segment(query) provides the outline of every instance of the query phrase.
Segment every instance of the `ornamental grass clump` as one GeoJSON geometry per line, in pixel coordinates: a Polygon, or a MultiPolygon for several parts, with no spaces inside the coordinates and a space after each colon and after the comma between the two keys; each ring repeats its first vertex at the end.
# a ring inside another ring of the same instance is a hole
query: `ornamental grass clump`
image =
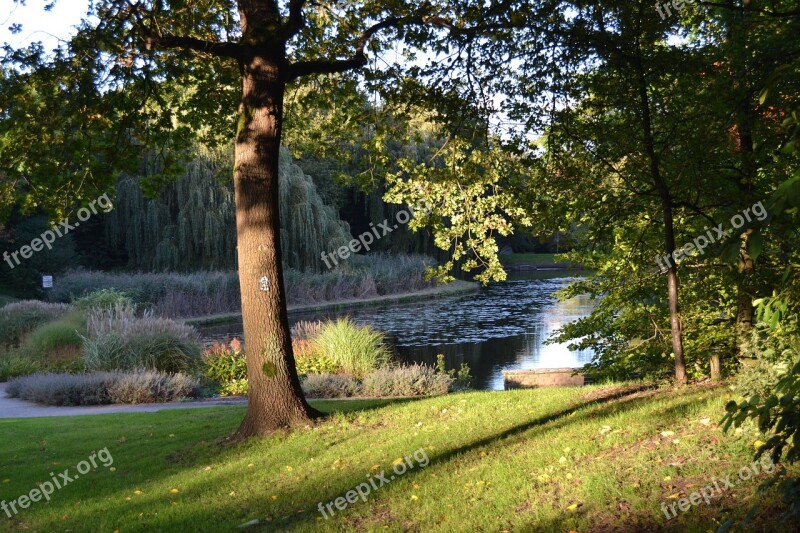
{"type": "Polygon", "coordinates": [[[321,356],[330,360],[342,372],[360,377],[372,371],[387,365],[391,362],[392,354],[386,342],[384,334],[370,326],[359,326],[348,317],[324,323],[318,335],[313,339],[314,347],[321,356]]]}
{"type": "Polygon", "coordinates": [[[98,309],[90,312],[87,322],[88,337],[84,339],[84,362],[87,370],[131,370],[140,368],[158,370],[165,372],[183,372],[199,367],[201,360],[201,347],[198,334],[193,327],[167,319],[157,318],[147,311],[142,317],[137,317],[132,307],[117,304],[113,309],[98,309]]]}

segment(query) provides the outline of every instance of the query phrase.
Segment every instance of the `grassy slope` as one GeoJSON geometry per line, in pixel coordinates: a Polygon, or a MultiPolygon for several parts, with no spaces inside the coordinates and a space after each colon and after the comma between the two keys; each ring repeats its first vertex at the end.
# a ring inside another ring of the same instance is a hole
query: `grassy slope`
{"type": "Polygon", "coordinates": [[[232,447],[221,447],[216,441],[236,428],[243,409],[232,407],[201,410],[52,419],[0,420],[0,498],[9,500],[29,491],[50,472],[70,467],[106,446],[114,457],[115,472],[101,467],[54,494],[49,504],[36,503],[13,522],[0,515],[0,531],[140,531],[225,531],[256,518],[266,530],[326,530],[519,531],[708,531],[729,515],[743,516],[754,501],[758,481],[745,482],[708,506],[701,504],[667,523],[659,504],[671,494],[693,492],[717,476],[734,473],[752,461],[752,435],[725,435],[716,425],[726,400],[724,388],[692,388],[682,391],[649,391],[608,399],[611,389],[591,388],[469,393],[405,402],[318,402],[326,410],[348,410],[317,426],[232,447]],[[392,461],[424,447],[431,463],[425,468],[415,468],[327,521],[317,512],[317,505],[342,495],[382,467],[389,474],[392,461]],[[661,431],[674,431],[675,436],[662,436],[661,431]],[[699,422],[710,417],[710,426],[699,422]]]}

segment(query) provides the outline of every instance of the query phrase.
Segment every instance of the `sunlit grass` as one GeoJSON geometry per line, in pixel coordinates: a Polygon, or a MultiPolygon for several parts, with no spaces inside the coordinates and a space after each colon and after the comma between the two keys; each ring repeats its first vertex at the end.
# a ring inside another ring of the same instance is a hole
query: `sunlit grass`
{"type": "MultiPolygon", "coordinates": [[[[754,502],[759,481],[744,482],[709,505],[700,504],[667,523],[659,504],[675,493],[685,497],[716,477],[732,474],[752,462],[754,433],[724,434],[716,424],[723,412],[725,389],[704,387],[642,392],[591,388],[468,393],[411,401],[358,401],[316,402],[315,407],[336,413],[319,425],[235,446],[219,445],[242,419],[242,407],[89,417],[0,421],[3,440],[0,446],[0,498],[10,500],[30,491],[38,483],[107,447],[114,459],[115,472],[101,467],[54,494],[50,503],[36,503],[12,521],[0,514],[0,527],[16,531],[230,531],[238,525],[258,519],[256,530],[477,531],[713,530],[729,516],[743,517],[754,502]],[[425,468],[414,469],[325,521],[316,507],[343,495],[383,468],[389,474],[393,461],[423,447],[431,463],[425,468]]],[[[767,495],[766,524],[775,519],[774,495],[767,495]]]]}

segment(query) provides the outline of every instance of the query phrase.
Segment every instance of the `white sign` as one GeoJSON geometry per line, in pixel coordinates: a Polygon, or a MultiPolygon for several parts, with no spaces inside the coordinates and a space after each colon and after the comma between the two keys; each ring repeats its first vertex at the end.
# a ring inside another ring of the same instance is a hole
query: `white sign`
{"type": "Polygon", "coordinates": [[[53,286],[53,276],[44,275],[46,276],[42,276],[42,287],[46,289],[48,288],[52,288],[53,286]]]}

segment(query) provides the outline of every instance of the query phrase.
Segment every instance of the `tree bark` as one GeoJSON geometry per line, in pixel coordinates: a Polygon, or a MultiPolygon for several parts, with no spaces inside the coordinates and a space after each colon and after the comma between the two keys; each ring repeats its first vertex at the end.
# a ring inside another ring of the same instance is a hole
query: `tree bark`
{"type": "Polygon", "coordinates": [[[637,70],[644,142],[645,149],[650,165],[649,172],[654,185],[660,196],[664,223],[664,249],[669,259],[667,275],[668,281],[668,299],[671,328],[672,347],[675,360],[675,381],[679,384],[685,384],[688,380],[686,368],[683,341],[682,326],[679,303],[679,284],[676,265],[672,255],[676,248],[675,240],[672,198],[669,188],[661,172],[659,159],[655,146],[650,109],[650,101],[644,69],[639,56],[637,56],[636,66],[637,70]]]}
{"type": "Polygon", "coordinates": [[[710,359],[710,375],[712,382],[717,382],[721,381],[722,377],[721,366],[721,360],[719,352],[716,351],[711,354],[710,359]]]}
{"type": "Polygon", "coordinates": [[[281,256],[278,178],[285,82],[280,71],[281,57],[278,53],[272,58],[256,55],[241,58],[242,92],[235,146],[235,165],[234,172],[238,251],[238,261],[249,390],[247,414],[234,437],[239,438],[268,434],[278,429],[307,424],[319,414],[305,401],[297,375],[292,349],[285,297],[281,256]]]}

